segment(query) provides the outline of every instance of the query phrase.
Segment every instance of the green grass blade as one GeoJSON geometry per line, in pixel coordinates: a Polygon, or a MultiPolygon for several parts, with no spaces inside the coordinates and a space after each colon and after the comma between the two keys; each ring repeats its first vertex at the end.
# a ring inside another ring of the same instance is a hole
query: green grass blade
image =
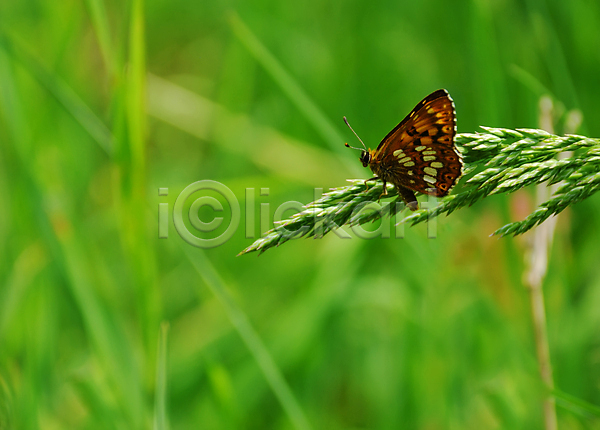
{"type": "Polygon", "coordinates": [[[145,83],[146,79],[145,56],[144,18],[143,11],[143,0],[134,0],[132,8],[132,15],[130,24],[128,73],[126,93],[126,104],[128,125],[129,139],[132,161],[132,167],[136,169],[144,169],[145,150],[144,146],[145,132],[145,83]]]}
{"type": "Polygon", "coordinates": [[[12,138],[16,145],[17,150],[24,151],[24,146],[28,141],[28,128],[24,117],[22,104],[20,98],[17,93],[17,87],[13,71],[13,64],[12,57],[7,50],[8,42],[3,34],[0,33],[0,76],[2,79],[2,85],[0,85],[0,107],[5,118],[10,137],[12,138]]]}
{"type": "Polygon", "coordinates": [[[201,140],[212,140],[211,133],[222,133],[217,139],[224,149],[250,160],[262,169],[292,181],[296,181],[317,187],[325,183],[335,183],[344,178],[345,165],[342,163],[345,157],[340,157],[327,150],[293,138],[268,127],[252,122],[247,115],[235,113],[216,103],[171,81],[149,74],[148,79],[148,114],[201,140]],[[215,117],[219,117],[221,131],[216,131],[212,124],[215,117]]]}
{"type": "Polygon", "coordinates": [[[552,393],[555,397],[558,405],[573,412],[580,414],[578,415],[600,417],[600,406],[595,405],[557,389],[553,389],[552,393]]]}
{"type": "Polygon", "coordinates": [[[85,326],[98,352],[104,361],[107,372],[111,372],[112,382],[121,399],[120,403],[132,428],[141,428],[144,407],[142,397],[143,390],[133,352],[123,334],[116,326],[109,311],[91,287],[93,282],[89,279],[89,271],[86,256],[85,246],[75,234],[65,234],[58,237],[64,263],[72,293],[81,311],[85,326]]]}
{"type": "Polygon", "coordinates": [[[237,305],[227,291],[223,280],[207,258],[202,250],[184,244],[183,248],[186,255],[204,282],[216,296],[224,307],[230,320],[250,351],[274,393],[293,424],[299,430],[307,430],[311,428],[304,412],[275,362],[261,339],[252,326],[246,315],[237,305]]]}
{"type": "Polygon", "coordinates": [[[107,154],[112,155],[112,135],[110,131],[98,117],[68,85],[61,79],[47,71],[35,57],[6,37],[0,35],[0,45],[14,60],[19,62],[38,82],[41,86],[45,88],[83,128],[100,146],[107,154]]]}
{"type": "MultiPolygon", "coordinates": [[[[46,204],[37,213],[37,224],[44,244],[50,251],[54,262],[64,278],[74,299],[93,348],[103,364],[111,386],[120,402],[120,410],[125,417],[127,423],[133,428],[139,428],[142,418],[142,390],[133,359],[134,355],[127,347],[128,343],[124,337],[122,331],[118,330],[105,305],[95,292],[88,265],[89,261],[88,252],[71,214],[64,205],[46,204]]],[[[27,179],[27,194],[31,200],[38,203],[48,201],[43,197],[57,191],[50,185],[45,183],[39,175],[38,171],[31,166],[31,156],[26,149],[33,146],[24,140],[15,143],[18,162],[27,179]]],[[[23,102],[16,96],[13,100],[0,99],[2,105],[18,106],[23,102]]],[[[2,83],[14,85],[10,74],[2,74],[2,83]]],[[[24,118],[17,118],[23,113],[18,110],[11,113],[17,123],[24,123],[24,118]]],[[[19,134],[22,139],[26,139],[25,135],[19,134]]]]}
{"type": "Polygon", "coordinates": [[[110,37],[110,29],[106,9],[103,0],[86,0],[86,2],[95,32],[97,37],[100,50],[108,72],[111,77],[115,77],[117,74],[117,68],[115,62],[115,56],[112,50],[112,45],[110,37]]]}
{"type": "Polygon", "coordinates": [[[518,81],[527,88],[535,95],[536,99],[538,99],[545,95],[550,95],[555,101],[556,99],[555,95],[536,77],[523,68],[515,64],[512,64],[509,69],[509,73],[518,81]]]}
{"type": "Polygon", "coordinates": [[[553,23],[552,15],[545,2],[538,2],[533,0],[529,0],[524,3],[529,12],[533,34],[537,41],[541,55],[546,64],[548,72],[552,80],[552,85],[559,99],[564,101],[569,109],[580,108],[580,105],[575,83],[570,70],[569,61],[562,46],[559,35],[559,31],[553,23]]]}
{"type": "Polygon", "coordinates": [[[167,355],[168,349],[167,344],[169,328],[169,324],[164,321],[161,325],[160,329],[157,352],[156,378],[155,399],[154,422],[154,430],[168,430],[169,428],[167,410],[167,355]]]}
{"type": "MultiPolygon", "coordinates": [[[[330,147],[332,151],[341,154],[346,150],[343,144],[346,140],[331,123],[320,109],[273,55],[269,51],[246,25],[237,14],[231,14],[230,19],[230,25],[234,33],[240,41],[271,76],[289,98],[330,147]]],[[[361,175],[361,170],[356,163],[352,162],[344,157],[348,170],[355,175],[361,175]]]]}

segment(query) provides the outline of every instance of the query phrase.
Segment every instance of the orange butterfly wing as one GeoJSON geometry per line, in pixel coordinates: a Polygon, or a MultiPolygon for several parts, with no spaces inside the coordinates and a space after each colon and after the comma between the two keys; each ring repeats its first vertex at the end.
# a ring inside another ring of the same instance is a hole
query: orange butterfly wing
{"type": "Polygon", "coordinates": [[[445,196],[456,183],[462,174],[462,164],[460,154],[454,146],[454,139],[456,132],[456,124],[454,104],[447,91],[442,89],[434,92],[421,101],[382,141],[373,153],[370,165],[374,173],[382,179],[393,184],[426,194],[445,196]]]}

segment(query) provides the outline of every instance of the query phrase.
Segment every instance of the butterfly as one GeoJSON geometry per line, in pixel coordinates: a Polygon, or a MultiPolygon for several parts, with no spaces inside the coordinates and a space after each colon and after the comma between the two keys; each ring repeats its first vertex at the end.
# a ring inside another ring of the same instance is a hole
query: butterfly
{"type": "Polygon", "coordinates": [[[392,183],[408,208],[413,211],[418,209],[418,203],[414,191],[440,197],[448,194],[462,174],[462,163],[461,156],[454,144],[456,129],[455,107],[452,99],[446,89],[440,89],[427,96],[381,141],[376,150],[368,149],[349,124],[344,116],[344,120],[365,148],[354,148],[346,143],[347,147],[361,151],[360,160],[364,167],[370,167],[375,176],[364,182],[383,180],[383,192],[380,197],[387,194],[386,183],[392,183]]]}

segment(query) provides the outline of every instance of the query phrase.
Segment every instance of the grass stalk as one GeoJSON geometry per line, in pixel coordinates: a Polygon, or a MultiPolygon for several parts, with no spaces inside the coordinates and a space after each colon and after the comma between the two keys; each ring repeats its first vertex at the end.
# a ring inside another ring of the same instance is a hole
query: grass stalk
{"type": "MultiPolygon", "coordinates": [[[[503,193],[508,194],[530,185],[546,183],[550,185],[560,184],[553,188],[552,196],[544,201],[524,220],[510,223],[496,230],[493,235],[505,236],[522,234],[570,206],[596,193],[600,188],[600,140],[575,135],[557,136],[543,130],[525,129],[514,130],[483,127],[484,132],[458,134],[455,142],[463,155],[465,173],[457,192],[439,200],[440,204],[432,208],[418,210],[404,218],[401,222],[414,225],[474,204],[484,198],[503,193]],[[571,156],[556,160],[558,154],[572,151],[571,156]]],[[[386,216],[394,216],[404,208],[393,187],[388,190],[389,197],[396,199],[383,203],[378,210],[367,214],[360,211],[366,204],[378,202],[383,185],[379,182],[367,189],[362,179],[355,179],[350,186],[333,189],[317,201],[305,205],[302,211],[281,222],[241,253],[256,251],[263,252],[272,247],[303,236],[310,237],[318,233],[325,234],[344,225],[355,225],[373,221],[386,216]]]]}
{"type": "MultiPolygon", "coordinates": [[[[529,255],[527,259],[527,269],[524,279],[525,285],[529,291],[532,316],[533,331],[537,358],[541,380],[547,388],[548,392],[543,401],[543,411],[545,430],[554,430],[558,429],[556,410],[556,402],[553,394],[554,384],[548,336],[543,287],[543,281],[547,273],[548,265],[548,259],[553,239],[557,218],[553,216],[544,221],[533,232],[529,255]]],[[[552,100],[548,97],[541,97],[540,102],[540,126],[549,132],[553,132],[552,119],[552,100]]],[[[560,187],[560,184],[554,184],[549,187],[541,185],[536,186],[537,202],[540,206],[552,194],[556,193],[560,187]]],[[[558,158],[563,160],[574,155],[571,150],[558,154],[558,158]]],[[[578,125],[570,125],[575,129],[578,125]]]]}
{"type": "MultiPolygon", "coordinates": [[[[533,232],[529,255],[527,259],[528,266],[524,278],[524,283],[530,294],[530,302],[535,346],[539,369],[541,379],[547,390],[542,403],[544,426],[545,430],[557,430],[556,403],[551,393],[554,388],[548,336],[543,287],[543,281],[546,275],[548,266],[548,258],[556,222],[556,217],[551,217],[541,224],[533,232]]],[[[547,131],[552,132],[551,110],[552,102],[548,97],[541,97],[540,102],[540,125],[547,131]]],[[[549,196],[549,188],[538,184],[536,188],[537,205],[542,204],[549,196]]]]}

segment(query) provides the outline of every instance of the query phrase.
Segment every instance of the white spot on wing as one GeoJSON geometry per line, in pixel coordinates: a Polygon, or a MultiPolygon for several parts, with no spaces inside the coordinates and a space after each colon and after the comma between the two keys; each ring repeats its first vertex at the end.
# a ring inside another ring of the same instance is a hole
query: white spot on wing
{"type": "Polygon", "coordinates": [[[426,167],[422,170],[429,175],[433,176],[437,176],[437,170],[434,168],[430,167],[426,167]]]}

